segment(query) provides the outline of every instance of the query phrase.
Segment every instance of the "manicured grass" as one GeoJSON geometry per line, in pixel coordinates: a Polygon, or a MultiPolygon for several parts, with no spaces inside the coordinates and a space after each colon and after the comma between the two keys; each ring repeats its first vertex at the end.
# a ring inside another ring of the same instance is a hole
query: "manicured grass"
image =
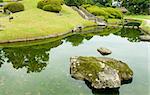
{"type": "Polygon", "coordinates": [[[65,5],[62,6],[62,14],[61,16],[55,13],[49,12],[44,11],[37,8],[36,9],[37,2],[40,0],[23,0],[22,3],[23,3],[25,7],[25,11],[16,13],[12,15],[15,18],[10,22],[9,23],[8,17],[4,17],[0,18],[0,22],[1,22],[5,29],[4,31],[0,31],[0,41],[10,40],[19,39],[30,38],[42,36],[46,36],[52,34],[56,34],[70,31],[72,29],[76,26],[79,25],[85,25],[83,26],[89,25],[93,25],[94,23],[83,19],[77,12],[73,11],[73,9],[72,8],[65,5]]]}
{"type": "Polygon", "coordinates": [[[142,22],[141,26],[140,27],[144,30],[150,34],[150,15],[131,15],[129,16],[125,16],[125,18],[132,19],[141,20],[142,22]]]}
{"type": "Polygon", "coordinates": [[[108,24],[113,25],[117,25],[122,23],[122,20],[120,19],[108,19],[107,22],[108,24]]]}
{"type": "Polygon", "coordinates": [[[129,18],[142,19],[149,19],[150,21],[150,15],[126,15],[125,18],[129,18]]]}

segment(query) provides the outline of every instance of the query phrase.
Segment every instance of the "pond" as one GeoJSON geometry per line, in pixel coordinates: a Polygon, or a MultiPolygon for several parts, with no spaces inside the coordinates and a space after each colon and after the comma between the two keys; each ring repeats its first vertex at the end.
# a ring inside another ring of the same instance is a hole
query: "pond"
{"type": "Polygon", "coordinates": [[[23,46],[8,47],[0,48],[0,95],[150,95],[149,89],[150,81],[149,83],[150,78],[149,74],[150,72],[149,68],[150,64],[150,43],[146,42],[140,42],[138,36],[142,33],[138,30],[131,29],[127,29],[115,28],[117,29],[109,28],[103,29],[95,28],[89,31],[85,30],[87,32],[76,33],[64,38],[42,44],[23,46]],[[107,57],[114,58],[126,62],[134,72],[133,82],[129,84],[122,85],[119,91],[111,92],[96,92],[91,90],[85,83],[85,82],[73,79],[70,75],[70,57],[75,56],[94,56],[99,57],[103,56],[96,51],[100,47],[106,47],[110,49],[113,53],[107,57]]]}

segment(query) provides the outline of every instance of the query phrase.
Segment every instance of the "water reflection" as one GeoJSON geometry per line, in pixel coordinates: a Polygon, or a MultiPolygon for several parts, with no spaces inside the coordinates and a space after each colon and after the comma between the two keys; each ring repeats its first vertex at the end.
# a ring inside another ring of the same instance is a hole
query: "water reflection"
{"type": "Polygon", "coordinates": [[[119,35],[119,36],[127,38],[129,41],[134,42],[139,41],[139,36],[141,32],[139,30],[131,29],[112,28],[108,28],[102,29],[104,30],[98,28],[94,28],[94,29],[86,31],[84,31],[80,33],[76,33],[63,39],[62,39],[52,42],[44,44],[32,46],[18,47],[6,48],[0,49],[0,68],[2,65],[7,60],[5,59],[9,59],[7,61],[13,65],[13,68],[17,69],[24,68],[24,66],[27,70],[27,73],[34,72],[41,72],[47,66],[49,59],[49,51],[53,48],[58,46],[62,44],[64,42],[61,40],[66,40],[64,41],[69,42],[73,45],[71,46],[77,46],[83,43],[83,40],[88,40],[92,39],[93,36],[97,35],[102,37],[103,36],[108,36],[108,35],[113,33],[115,35],[119,35]]]}
{"type": "MultiPolygon", "coordinates": [[[[82,44],[82,43],[84,39],[89,40],[95,35],[90,36],[85,34],[75,34],[70,36],[69,36],[65,38],[66,42],[68,42],[72,43],[72,46],[77,46],[81,44],[82,44]]],[[[89,34],[90,34],[90,33],[89,32],[89,34]]]]}
{"type": "Polygon", "coordinates": [[[93,94],[96,95],[119,95],[119,88],[107,89],[108,88],[104,89],[93,89],[95,88],[91,87],[91,83],[90,83],[87,81],[85,81],[85,84],[91,89],[93,94]]]}
{"type": "Polygon", "coordinates": [[[140,41],[139,36],[141,35],[141,31],[136,29],[123,28],[123,30],[122,28],[119,32],[113,33],[116,35],[126,38],[131,42],[139,42],[140,41]]]}
{"type": "Polygon", "coordinates": [[[27,69],[27,73],[34,72],[40,72],[47,66],[49,59],[49,55],[48,51],[50,51],[50,49],[58,46],[63,43],[61,42],[63,41],[59,40],[51,43],[48,43],[43,45],[31,46],[21,47],[5,48],[4,47],[3,51],[1,49],[0,62],[1,65],[0,66],[4,63],[5,58],[7,58],[9,63],[12,63],[13,67],[13,68],[18,69],[25,67],[27,69]],[[4,50],[5,54],[1,54],[3,53],[4,50]],[[6,57],[3,57],[4,56],[6,57]]]}
{"type": "Polygon", "coordinates": [[[70,36],[65,39],[67,43],[68,42],[71,42],[72,44],[72,46],[77,46],[83,43],[81,42],[84,40],[84,36],[83,36],[79,34],[75,34],[75,35],[70,36]]]}
{"type": "MultiPolygon", "coordinates": [[[[91,95],[92,93],[95,95],[118,95],[121,93],[125,93],[126,95],[130,95],[131,92],[133,95],[137,94],[141,88],[146,88],[147,85],[143,84],[148,82],[142,77],[147,75],[145,70],[146,66],[147,65],[141,65],[138,63],[147,63],[144,60],[148,57],[146,57],[143,52],[140,56],[136,56],[136,54],[126,53],[123,52],[118,54],[116,52],[120,52],[121,48],[123,50],[130,46],[126,43],[123,43],[125,47],[119,44],[120,47],[115,50],[114,48],[113,58],[115,54],[120,58],[124,59],[124,55],[125,56],[125,60],[128,59],[129,63],[135,63],[134,58],[138,59],[135,64],[130,64],[133,68],[136,71],[135,76],[138,81],[134,80],[134,81],[131,86],[134,86],[130,88],[132,89],[128,89],[129,85],[125,88],[122,88],[126,86],[124,86],[120,89],[120,93],[119,94],[119,89],[105,90],[96,90],[91,88],[91,92],[84,84],[83,88],[79,88],[77,87],[83,84],[75,84],[78,82],[72,82],[72,79],[66,74],[70,73],[67,71],[69,66],[65,63],[69,63],[68,59],[70,56],[74,56],[76,54],[86,55],[90,55],[92,49],[92,51],[96,50],[97,47],[94,46],[99,46],[103,45],[109,46],[118,44],[115,41],[117,41],[120,37],[117,39],[117,36],[114,41],[114,42],[110,43],[105,43],[109,40],[108,38],[106,42],[101,42],[101,38],[105,38],[111,34],[112,34],[123,37],[123,38],[127,38],[130,42],[134,42],[139,41],[138,36],[140,35],[140,31],[132,29],[126,29],[126,30],[119,28],[107,28],[102,30],[96,29],[95,29],[88,31],[84,31],[80,33],[76,33],[72,35],[62,39],[44,44],[29,46],[4,48],[0,49],[0,62],[1,76],[5,76],[7,80],[8,78],[7,84],[5,84],[6,87],[1,86],[1,92],[0,90],[1,95],[5,95],[3,91],[8,92],[9,90],[7,89],[10,89],[10,93],[12,93],[12,95],[17,95],[20,90],[19,95],[25,95],[24,92],[28,90],[32,92],[32,91],[36,93],[31,94],[33,95],[37,95],[36,90],[41,91],[42,95],[46,95],[50,94],[55,95],[70,93],[70,95],[77,95],[75,94],[81,95],[78,93],[84,93],[84,95],[91,95]],[[19,75],[19,77],[11,76],[5,74],[5,69],[9,69],[10,67],[7,68],[7,63],[13,64],[12,65],[14,69],[20,69],[25,68],[27,73],[33,73],[34,72],[39,74],[32,74],[30,79],[28,76],[29,74],[24,74],[24,78],[20,78],[20,74],[21,73],[12,71],[12,73],[9,72],[7,73],[19,75]],[[90,46],[94,44],[84,43],[84,40],[90,40],[91,42],[95,42],[96,45],[90,46]],[[53,47],[54,48],[60,46],[64,41],[63,46],[58,48],[53,51],[51,51],[53,47]],[[12,87],[18,83],[20,83],[21,86],[16,87],[16,90],[12,87]],[[77,46],[82,45],[81,44],[85,45],[85,47],[77,47],[77,46]],[[67,53],[65,54],[61,54],[57,52],[63,51],[64,50],[65,51],[60,53],[67,53]],[[97,37],[97,36],[102,37],[99,39],[94,39],[99,37],[97,37]],[[69,43],[73,44],[70,47],[70,44],[64,42],[69,42],[69,43]],[[48,56],[53,52],[52,57],[48,56]],[[140,68],[143,72],[138,72],[140,68]],[[135,83],[136,83],[142,87],[138,87],[135,83]],[[39,72],[44,71],[45,68],[48,68],[42,73],[39,72]],[[29,80],[27,81],[22,81],[22,79],[29,80]],[[73,51],[76,53],[69,53],[67,52],[72,52],[73,51]],[[73,48],[71,47],[76,46],[77,48],[73,48]],[[53,64],[48,62],[51,62],[49,60],[54,63],[53,64]],[[84,50],[82,51],[77,51],[79,50],[84,50]],[[56,64],[60,62],[61,64],[56,64]],[[143,56],[145,57],[141,57],[141,55],[143,56]],[[143,67],[141,66],[145,66],[145,68],[143,67]],[[97,35],[96,37],[93,36],[97,35]],[[86,49],[84,48],[89,47],[86,49]],[[126,31],[126,33],[123,32],[126,31]],[[139,73],[141,74],[136,74],[139,73]],[[124,89],[126,90],[121,90],[124,89]]],[[[128,51],[132,51],[132,49],[135,49],[135,51],[139,50],[146,52],[146,50],[138,49],[134,48],[139,46],[134,44],[135,46],[131,49],[128,51]]],[[[96,53],[92,53],[92,55],[96,55],[96,53]]],[[[147,89],[143,89],[146,93],[147,89]]],[[[139,47],[141,47],[141,43],[139,47]]]]}
{"type": "Polygon", "coordinates": [[[84,31],[81,33],[77,33],[72,35],[65,38],[66,41],[71,43],[73,47],[74,46],[77,46],[81,44],[82,44],[84,39],[87,40],[89,40],[93,38],[93,36],[94,36],[96,35],[101,37],[106,36],[110,36],[108,35],[112,34],[123,37],[123,38],[127,38],[129,40],[127,41],[134,42],[138,42],[140,41],[139,36],[141,35],[141,31],[136,29],[120,28],[106,28],[102,30],[99,30],[99,28],[94,28],[96,29],[93,29],[89,31],[84,31]]]}
{"type": "Polygon", "coordinates": [[[4,62],[4,53],[0,48],[0,68],[4,62]]]}

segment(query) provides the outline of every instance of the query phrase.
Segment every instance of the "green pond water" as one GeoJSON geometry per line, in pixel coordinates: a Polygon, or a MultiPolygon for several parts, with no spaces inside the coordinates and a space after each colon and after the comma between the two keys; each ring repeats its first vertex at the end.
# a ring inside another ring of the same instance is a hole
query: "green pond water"
{"type": "Polygon", "coordinates": [[[137,37],[141,34],[139,30],[129,29],[100,29],[96,28],[90,31],[83,32],[71,35],[62,39],[60,39],[42,44],[33,45],[25,46],[6,47],[0,48],[0,95],[150,95],[150,74],[150,69],[149,71],[150,63],[150,43],[146,42],[141,42],[137,37]],[[100,47],[105,47],[110,49],[113,53],[107,57],[114,58],[126,62],[133,71],[134,75],[132,83],[123,85],[121,87],[118,91],[113,92],[97,92],[93,91],[86,85],[84,81],[74,80],[76,79],[71,78],[70,73],[70,57],[75,56],[94,56],[99,57],[103,56],[96,51],[100,47]]]}

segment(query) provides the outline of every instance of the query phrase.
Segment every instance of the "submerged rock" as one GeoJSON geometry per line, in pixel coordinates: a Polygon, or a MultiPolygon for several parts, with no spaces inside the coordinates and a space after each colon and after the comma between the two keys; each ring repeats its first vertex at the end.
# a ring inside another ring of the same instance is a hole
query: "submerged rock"
{"type": "Polygon", "coordinates": [[[106,48],[100,48],[96,50],[103,55],[108,55],[112,53],[112,51],[106,48]]]}
{"type": "Polygon", "coordinates": [[[89,81],[87,82],[91,83],[91,87],[92,87],[96,89],[115,88],[119,88],[120,87],[122,82],[125,81],[132,79],[133,74],[132,70],[128,67],[128,65],[120,61],[110,58],[105,58],[87,57],[72,57],[70,61],[71,62],[70,71],[71,76],[76,79],[80,80],[89,81]]]}

